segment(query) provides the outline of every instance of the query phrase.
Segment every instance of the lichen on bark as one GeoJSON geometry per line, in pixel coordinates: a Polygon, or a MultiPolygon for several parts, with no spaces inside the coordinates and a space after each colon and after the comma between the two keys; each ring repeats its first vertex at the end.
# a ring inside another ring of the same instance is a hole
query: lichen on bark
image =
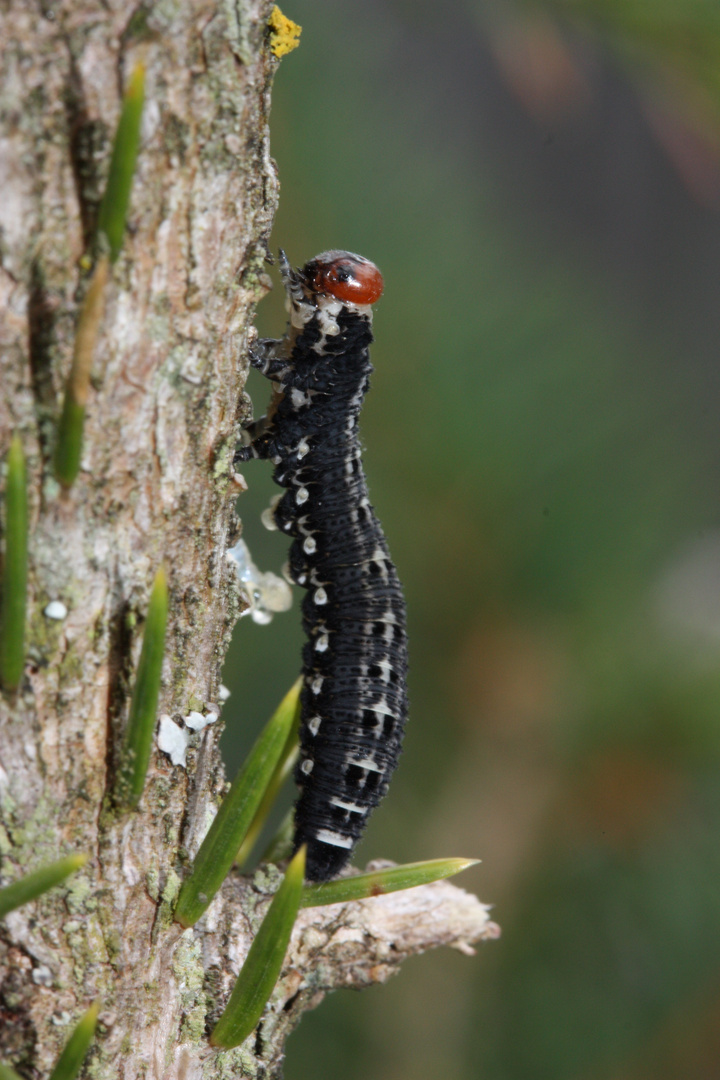
{"type": "Polygon", "coordinates": [[[327,989],[384,980],[408,954],[442,943],[463,946],[493,929],[480,902],[445,883],[369,902],[301,912],[281,978],[256,1039],[226,1054],[208,1048],[207,1033],[221,1011],[276,882],[271,872],[251,880],[232,874],[197,929],[183,931],[171,918],[179,882],[227,785],[218,751],[219,722],[193,737],[185,771],[154,750],[140,811],[119,816],[110,798],[153,577],[161,564],[167,567],[170,605],[160,710],[177,720],[218,700],[221,662],[242,601],[224,554],[238,531],[231,457],[241,412],[254,305],[265,291],[263,265],[278,188],[267,131],[271,82],[277,63],[267,44],[267,0],[156,2],[81,0],[12,2],[0,14],[0,187],[0,458],[4,460],[12,433],[20,433],[27,460],[31,530],[26,667],[18,694],[0,694],[0,851],[4,881],[72,851],[88,851],[92,860],[72,880],[0,923],[0,1058],[28,1078],[48,1075],[70,1029],[94,998],[102,1002],[96,1040],[85,1068],[88,1077],[160,1080],[279,1075],[287,1032],[327,989]],[[54,438],[87,269],[83,258],[92,240],[125,78],[140,58],[146,66],[146,107],[124,248],[112,271],[93,368],[80,475],[67,494],[51,478],[54,438]],[[50,601],[61,601],[69,613],[59,621],[44,614],[50,601]]]}

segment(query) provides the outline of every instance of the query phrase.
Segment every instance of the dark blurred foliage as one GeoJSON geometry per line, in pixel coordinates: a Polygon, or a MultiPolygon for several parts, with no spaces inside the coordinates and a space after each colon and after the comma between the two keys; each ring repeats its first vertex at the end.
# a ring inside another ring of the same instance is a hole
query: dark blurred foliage
{"type": "MultiPolygon", "coordinates": [[[[720,8],[714,0],[549,0],[525,4],[403,0],[293,0],[285,14],[304,25],[300,49],[282,62],[274,95],[272,131],[283,191],[274,236],[296,265],[328,247],[346,247],[378,262],[387,290],[376,312],[375,376],[362,421],[371,491],[407,592],[411,648],[411,716],[400,770],[360,849],[358,860],[466,855],[484,860],[460,882],[494,904],[503,939],[482,947],[476,960],[445,952],[415,960],[393,984],[357,995],[337,994],[305,1021],[288,1046],[287,1080],[327,1077],[429,1080],[656,1080],[716,1077],[720,1050],[720,540],[717,340],[720,333],[720,195],[717,118],[720,113],[720,8]]],[[[232,690],[225,748],[233,767],[298,671],[301,646],[298,604],[266,628],[242,621],[224,677],[232,690]]],[[[261,569],[280,569],[286,542],[260,528],[258,515],[274,491],[266,466],[252,462],[244,471],[251,490],[239,502],[246,538],[261,569]]],[[[259,333],[279,336],[285,323],[278,287],[260,308],[259,333]]],[[[268,384],[258,378],[249,388],[258,414],[264,410],[268,384]]]]}

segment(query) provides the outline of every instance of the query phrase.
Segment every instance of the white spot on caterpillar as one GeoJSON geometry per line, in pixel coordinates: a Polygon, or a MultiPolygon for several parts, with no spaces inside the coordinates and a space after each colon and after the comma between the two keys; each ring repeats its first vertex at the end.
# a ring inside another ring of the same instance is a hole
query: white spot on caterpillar
{"type": "Polygon", "coordinates": [[[385,581],[389,580],[389,576],[386,564],[388,560],[388,558],[384,552],[379,548],[377,548],[372,558],[376,565],[380,567],[382,579],[385,581]]]}
{"type": "Polygon", "coordinates": [[[302,458],[309,452],[310,448],[308,443],[306,439],[302,438],[296,447],[295,452],[299,458],[302,458]]]}
{"type": "Polygon", "coordinates": [[[277,524],[275,520],[275,509],[283,497],[283,492],[273,496],[268,507],[261,513],[261,522],[268,531],[277,531],[277,524]]]}
{"type": "Polygon", "coordinates": [[[315,644],[315,650],[319,652],[323,652],[327,650],[329,643],[329,639],[327,634],[322,634],[317,640],[315,644]]]}
{"type": "Polygon", "coordinates": [[[290,392],[290,397],[293,407],[297,409],[302,407],[307,406],[311,403],[312,393],[311,391],[305,392],[301,391],[296,388],[292,388],[290,392]]]}
{"type": "Polygon", "coordinates": [[[385,699],[383,698],[380,702],[363,706],[364,710],[371,711],[382,715],[395,716],[394,712],[389,708],[385,699]]]}
{"type": "Polygon", "coordinates": [[[388,611],[382,616],[377,619],[373,622],[368,622],[364,624],[364,630],[366,634],[371,635],[376,627],[380,627],[385,626],[390,627],[398,622],[392,611],[388,611]]]}
{"type": "Polygon", "coordinates": [[[270,460],[271,460],[272,464],[277,465],[279,465],[282,461],[282,457],[279,455],[276,455],[272,456],[270,460]]]}
{"type": "Polygon", "coordinates": [[[333,805],[351,812],[366,814],[369,808],[352,802],[345,801],[336,797],[330,797],[329,801],[331,805],[333,805]]]}
{"type": "Polygon", "coordinates": [[[309,730],[313,737],[318,735],[317,734],[321,725],[322,719],[320,716],[316,715],[310,719],[307,723],[308,730],[309,730]]]}
{"type": "Polygon", "coordinates": [[[313,554],[317,548],[317,544],[315,538],[312,536],[307,536],[303,543],[303,551],[307,554],[313,554]]]}
{"type": "Polygon", "coordinates": [[[305,503],[309,497],[309,493],[306,487],[299,487],[296,493],[296,504],[301,505],[305,503]]]}
{"type": "Polygon", "coordinates": [[[384,769],[377,765],[374,759],[368,757],[358,760],[353,759],[352,756],[346,758],[346,764],[351,765],[355,765],[361,768],[380,773],[382,773],[384,769]]]}
{"type": "Polygon", "coordinates": [[[382,673],[381,677],[384,682],[389,683],[391,674],[393,670],[392,666],[388,660],[382,660],[377,662],[377,666],[381,667],[382,673]]]}
{"type": "Polygon", "coordinates": [[[312,346],[314,351],[322,355],[326,346],[328,336],[333,337],[338,335],[340,331],[337,319],[345,304],[335,298],[317,297],[317,310],[318,322],[322,337],[312,346]]]}
{"type": "Polygon", "coordinates": [[[349,849],[353,846],[353,842],[352,838],[344,836],[342,834],[326,829],[319,829],[315,835],[317,840],[330,845],[349,849]]]}
{"type": "Polygon", "coordinates": [[[328,599],[327,594],[324,588],[320,587],[315,592],[313,597],[315,605],[322,605],[326,604],[328,599]]]}
{"type": "Polygon", "coordinates": [[[310,758],[306,758],[300,765],[300,770],[303,774],[308,775],[312,772],[314,766],[314,762],[310,758]]]}
{"type": "Polygon", "coordinates": [[[310,684],[312,692],[317,696],[321,691],[324,680],[324,676],[316,676],[311,682],[310,684]]]}

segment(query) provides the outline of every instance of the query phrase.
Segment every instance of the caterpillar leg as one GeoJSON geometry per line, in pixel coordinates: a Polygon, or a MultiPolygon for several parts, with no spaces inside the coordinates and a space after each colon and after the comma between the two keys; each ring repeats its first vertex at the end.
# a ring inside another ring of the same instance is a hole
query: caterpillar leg
{"type": "Polygon", "coordinates": [[[278,357],[275,350],[284,343],[273,339],[262,339],[249,348],[248,353],[251,365],[258,370],[266,377],[273,380],[281,379],[289,374],[291,370],[286,357],[278,357]]]}
{"type": "Polygon", "coordinates": [[[272,431],[261,426],[267,421],[265,416],[256,421],[252,422],[242,430],[244,444],[235,451],[233,460],[235,465],[254,459],[267,459],[272,456],[272,431]]]}

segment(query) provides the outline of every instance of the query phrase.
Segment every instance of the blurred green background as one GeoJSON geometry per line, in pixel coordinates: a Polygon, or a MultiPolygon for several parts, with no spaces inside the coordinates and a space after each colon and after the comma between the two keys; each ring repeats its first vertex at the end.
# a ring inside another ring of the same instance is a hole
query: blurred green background
{"type": "MultiPolygon", "coordinates": [[[[480,856],[482,864],[458,881],[492,904],[504,935],[472,959],[446,951],[415,959],[385,988],[334,995],[304,1021],[288,1045],[286,1079],[635,1080],[720,1076],[720,440],[718,436],[720,291],[720,6],[713,0],[558,0],[524,4],[413,0],[286,0],[285,13],[304,26],[300,49],[284,60],[276,79],[271,129],[282,189],[273,240],[297,265],[327,247],[348,247],[378,262],[387,286],[376,312],[375,377],[361,420],[371,492],[408,595],[411,711],[401,767],[358,852],[358,865],[378,856],[404,861],[446,855],[480,856]]],[[[293,611],[264,628],[242,620],[223,676],[231,691],[224,748],[232,768],[298,672],[301,644],[298,596],[293,611]]],[[[244,469],[251,490],[237,504],[253,556],[262,569],[280,570],[287,546],[257,520],[275,488],[261,462],[244,469]]],[[[259,333],[280,337],[286,319],[279,287],[259,308],[259,333]]],[[[266,408],[267,382],[248,384],[258,416],[266,408]]]]}

